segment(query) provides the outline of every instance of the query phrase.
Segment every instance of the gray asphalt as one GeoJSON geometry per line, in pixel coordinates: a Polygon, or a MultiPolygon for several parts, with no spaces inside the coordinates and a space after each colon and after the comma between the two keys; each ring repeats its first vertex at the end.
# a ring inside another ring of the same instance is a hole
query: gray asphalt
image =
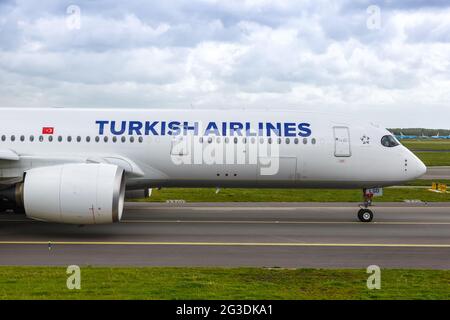
{"type": "Polygon", "coordinates": [[[450,179],[450,166],[443,166],[439,167],[428,167],[427,170],[426,174],[419,179],[433,180],[440,181],[438,180],[446,179],[450,179]]]}
{"type": "Polygon", "coordinates": [[[84,227],[36,222],[17,215],[0,214],[0,265],[70,265],[173,266],[252,266],[281,267],[364,268],[375,263],[381,267],[450,269],[450,203],[416,204],[388,203],[374,206],[375,223],[359,223],[356,217],[357,205],[347,203],[246,203],[232,204],[216,203],[175,205],[171,204],[127,203],[123,219],[120,224],[84,227]]]}

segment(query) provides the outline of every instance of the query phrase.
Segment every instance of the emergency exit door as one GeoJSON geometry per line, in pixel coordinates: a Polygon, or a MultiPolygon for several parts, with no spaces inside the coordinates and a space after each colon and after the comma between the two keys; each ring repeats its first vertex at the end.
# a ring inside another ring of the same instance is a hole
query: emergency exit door
{"type": "Polygon", "coordinates": [[[335,151],[335,156],[338,157],[350,157],[351,155],[350,138],[349,132],[349,128],[347,127],[340,126],[338,127],[334,127],[335,151]]]}

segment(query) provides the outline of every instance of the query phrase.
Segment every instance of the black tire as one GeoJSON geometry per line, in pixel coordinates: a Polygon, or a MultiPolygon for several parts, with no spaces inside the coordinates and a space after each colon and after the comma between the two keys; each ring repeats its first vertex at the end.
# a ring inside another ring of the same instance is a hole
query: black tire
{"type": "Polygon", "coordinates": [[[358,217],[361,222],[371,222],[373,219],[373,212],[371,210],[367,209],[360,209],[358,213],[358,217]]]}

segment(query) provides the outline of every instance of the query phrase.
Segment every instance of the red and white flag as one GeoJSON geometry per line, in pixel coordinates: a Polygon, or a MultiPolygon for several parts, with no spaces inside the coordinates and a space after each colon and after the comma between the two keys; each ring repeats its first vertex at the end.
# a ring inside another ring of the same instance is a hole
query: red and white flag
{"type": "Polygon", "coordinates": [[[43,127],[42,130],[42,134],[53,134],[54,132],[54,127],[43,127]]]}

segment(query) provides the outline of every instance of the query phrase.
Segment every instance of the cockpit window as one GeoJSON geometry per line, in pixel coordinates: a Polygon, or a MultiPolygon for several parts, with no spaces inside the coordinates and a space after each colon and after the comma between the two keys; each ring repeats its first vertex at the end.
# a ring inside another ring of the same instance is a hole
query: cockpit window
{"type": "Polygon", "coordinates": [[[385,135],[387,136],[383,136],[381,140],[381,144],[386,147],[394,147],[399,145],[399,142],[391,135],[385,135]]]}

